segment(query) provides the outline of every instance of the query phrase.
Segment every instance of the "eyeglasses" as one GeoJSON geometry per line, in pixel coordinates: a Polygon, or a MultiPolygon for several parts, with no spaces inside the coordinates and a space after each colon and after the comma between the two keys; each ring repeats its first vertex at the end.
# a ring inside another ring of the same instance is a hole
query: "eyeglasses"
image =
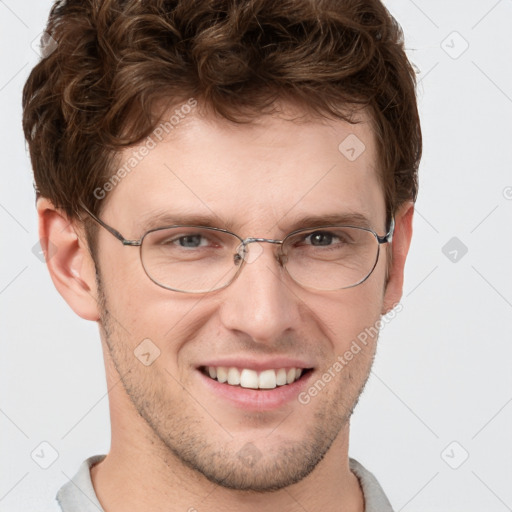
{"type": "MultiPolygon", "coordinates": [[[[354,226],[321,226],[293,231],[281,240],[251,237],[243,239],[238,235],[221,228],[190,225],[175,225],[155,228],[148,231],[138,240],[128,240],[115,229],[105,223],[82,205],[89,216],[126,246],[139,246],[141,263],[146,274],[155,284],[172,291],[187,293],[204,293],[219,290],[226,287],[236,279],[245,263],[254,261],[259,254],[250,254],[248,244],[265,242],[280,246],[275,257],[294,282],[305,288],[322,291],[333,291],[354,287],[366,281],[377,265],[381,245],[392,241],[395,224],[393,217],[388,233],[381,237],[370,228],[354,226]]],[[[263,248],[258,247],[260,254],[263,248]]]]}

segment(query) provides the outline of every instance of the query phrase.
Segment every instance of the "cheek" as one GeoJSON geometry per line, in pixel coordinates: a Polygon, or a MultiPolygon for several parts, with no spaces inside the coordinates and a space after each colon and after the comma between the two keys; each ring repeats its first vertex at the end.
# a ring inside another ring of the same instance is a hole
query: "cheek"
{"type": "Polygon", "coordinates": [[[379,319],[382,306],[382,283],[380,278],[365,282],[351,289],[343,290],[330,297],[324,298],[317,306],[319,323],[324,326],[324,333],[331,342],[332,348],[337,355],[343,352],[357,339],[366,332],[371,331],[379,319]]]}
{"type": "Polygon", "coordinates": [[[162,307],[165,303],[157,286],[148,279],[140,262],[136,248],[127,248],[123,249],[128,253],[133,249],[133,254],[124,254],[118,259],[112,258],[100,265],[102,290],[105,299],[109,317],[116,334],[116,338],[124,344],[125,348],[133,350],[141,341],[147,338],[157,341],[160,337],[158,326],[167,320],[162,307]],[[160,299],[157,304],[155,297],[160,299]]]}
{"type": "Polygon", "coordinates": [[[123,284],[123,288],[115,289],[111,292],[117,296],[108,303],[112,316],[117,320],[116,333],[119,342],[123,343],[124,350],[133,352],[141,344],[157,353],[159,358],[155,360],[156,366],[168,368],[177,378],[177,372],[186,372],[190,345],[190,341],[201,337],[201,332],[208,324],[208,320],[214,313],[214,305],[209,306],[202,296],[186,295],[166,290],[154,284],[148,278],[146,283],[138,286],[127,279],[123,284]]]}

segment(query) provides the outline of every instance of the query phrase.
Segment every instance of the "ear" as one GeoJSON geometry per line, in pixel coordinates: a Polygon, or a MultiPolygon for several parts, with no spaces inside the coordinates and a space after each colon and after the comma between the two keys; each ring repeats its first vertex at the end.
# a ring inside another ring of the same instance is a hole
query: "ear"
{"type": "Polygon", "coordinates": [[[383,308],[382,313],[383,315],[390,311],[400,300],[402,296],[403,290],[404,268],[411,241],[413,231],[412,226],[414,207],[413,202],[406,202],[395,215],[395,229],[389,254],[391,257],[391,262],[388,269],[388,281],[384,293],[383,308]]]}
{"type": "Polygon", "coordinates": [[[77,315],[85,319],[95,321],[99,320],[99,307],[97,299],[96,269],[87,244],[83,227],[76,222],[72,222],[62,210],[58,209],[47,198],[38,198],[37,205],[40,244],[45,256],[47,265],[52,281],[60,294],[77,315]]]}

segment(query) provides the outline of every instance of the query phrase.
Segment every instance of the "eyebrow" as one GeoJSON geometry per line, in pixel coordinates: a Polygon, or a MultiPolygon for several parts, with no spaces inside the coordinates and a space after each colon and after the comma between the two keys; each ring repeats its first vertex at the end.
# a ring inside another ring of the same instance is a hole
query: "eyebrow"
{"type": "MultiPolygon", "coordinates": [[[[224,229],[235,232],[235,225],[231,222],[227,222],[220,217],[214,214],[208,215],[192,213],[188,214],[182,212],[172,213],[160,210],[147,213],[139,218],[140,231],[144,233],[152,229],[169,226],[180,225],[187,225],[211,227],[224,229]]],[[[368,228],[373,228],[369,219],[364,213],[350,211],[350,212],[333,213],[322,215],[310,215],[299,217],[295,217],[285,223],[289,226],[287,232],[303,228],[310,228],[322,226],[349,225],[368,228]]],[[[274,225],[279,225],[284,223],[285,217],[274,225]]]]}
{"type": "Polygon", "coordinates": [[[139,222],[140,228],[143,233],[152,229],[161,227],[179,225],[188,225],[223,228],[226,226],[226,222],[221,218],[212,213],[211,215],[192,213],[188,214],[183,212],[172,213],[168,211],[159,210],[150,212],[140,217],[139,222]]]}
{"type": "Polygon", "coordinates": [[[342,213],[335,213],[323,215],[310,215],[294,219],[292,223],[293,229],[310,228],[325,225],[351,225],[360,227],[371,228],[371,223],[369,219],[365,214],[357,212],[346,212],[342,213]]]}

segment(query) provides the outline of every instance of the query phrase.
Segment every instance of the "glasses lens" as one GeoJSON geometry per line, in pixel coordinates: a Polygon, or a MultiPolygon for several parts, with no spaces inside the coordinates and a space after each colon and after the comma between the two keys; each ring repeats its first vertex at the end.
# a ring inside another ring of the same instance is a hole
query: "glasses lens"
{"type": "Polygon", "coordinates": [[[365,280],[371,273],[376,265],[379,253],[379,244],[373,233],[362,228],[350,227],[328,227],[298,232],[288,237],[285,241],[283,250],[287,257],[286,269],[291,277],[300,284],[306,287],[325,291],[342,289],[354,286],[365,280]]]}
{"type": "Polygon", "coordinates": [[[240,268],[234,256],[240,241],[236,236],[219,230],[213,229],[193,227],[174,227],[151,231],[146,234],[142,242],[141,251],[142,264],[148,276],[156,283],[168,289],[193,293],[200,293],[219,289],[229,284],[240,268]]]}

